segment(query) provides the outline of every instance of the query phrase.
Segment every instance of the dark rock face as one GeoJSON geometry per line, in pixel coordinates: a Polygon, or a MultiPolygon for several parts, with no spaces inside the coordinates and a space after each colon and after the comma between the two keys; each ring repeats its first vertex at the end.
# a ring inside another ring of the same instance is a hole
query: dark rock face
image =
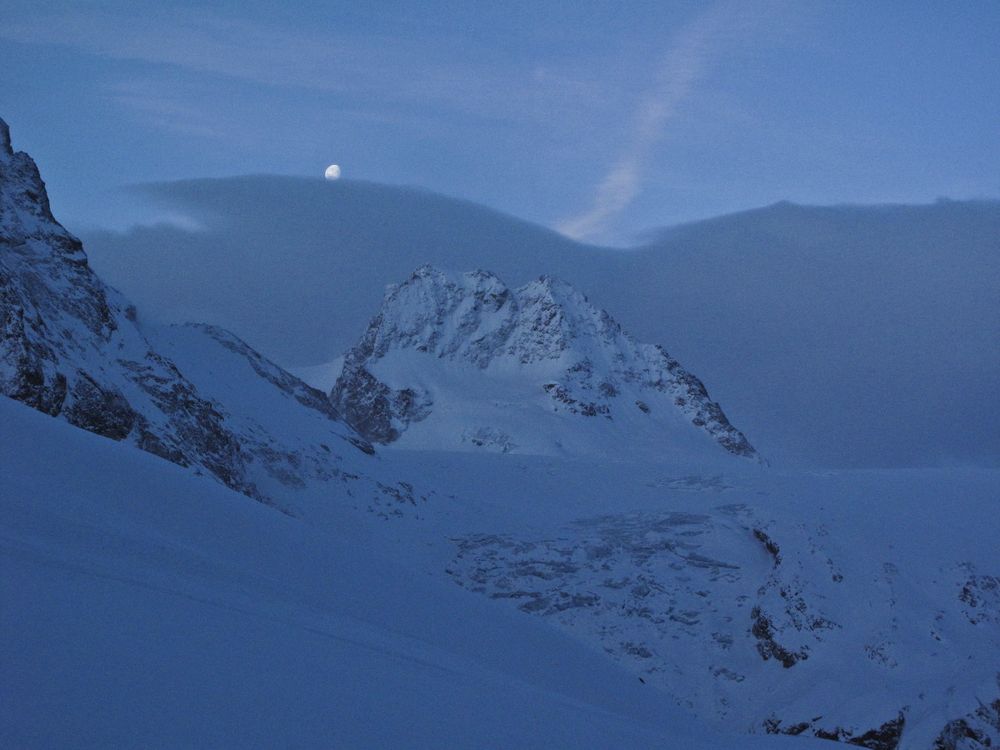
{"type": "Polygon", "coordinates": [[[763,725],[766,732],[770,734],[801,735],[810,735],[815,737],[844,743],[873,750],[895,750],[899,745],[905,725],[905,715],[902,710],[896,717],[875,728],[861,732],[838,727],[826,728],[822,725],[822,716],[810,720],[793,724],[785,724],[779,719],[773,717],[765,721],[763,725]]]}
{"type": "MultiPolygon", "coordinates": [[[[965,715],[948,722],[935,740],[932,750],[982,750],[986,748],[1000,747],[1000,696],[988,703],[980,701],[978,706],[965,715]]],[[[1000,673],[997,673],[997,688],[1000,692],[1000,673]]]]}
{"type": "Polygon", "coordinates": [[[0,393],[109,439],[133,441],[138,447],[184,466],[202,466],[228,486],[255,497],[259,494],[247,474],[246,460],[237,437],[226,428],[221,410],[201,396],[170,361],[154,352],[134,322],[135,312],[112,290],[106,288],[89,267],[81,244],[52,217],[44,184],[31,157],[11,150],[8,126],[0,121],[0,393]]]}
{"type": "Polygon", "coordinates": [[[56,222],[51,213],[45,188],[36,166],[29,155],[12,151],[7,125],[0,119],[0,391],[48,414],[59,415],[68,392],[68,373],[55,363],[78,335],[107,342],[116,328],[114,317],[103,290],[87,266],[80,242],[56,222]],[[76,325],[62,325],[62,318],[71,318],[76,325]]]}
{"type": "Polygon", "coordinates": [[[374,443],[387,444],[395,441],[411,422],[419,421],[429,414],[432,403],[427,396],[409,388],[393,390],[373,376],[362,364],[354,361],[345,364],[345,371],[350,368],[349,375],[338,380],[330,396],[331,402],[336,405],[339,415],[361,435],[374,443]]]}
{"type": "Polygon", "coordinates": [[[691,419],[692,424],[703,429],[714,437],[720,445],[732,454],[745,457],[755,457],[757,452],[742,433],[731,424],[718,403],[711,400],[703,382],[686,370],[659,345],[656,349],[662,357],[664,367],[675,379],[674,383],[659,381],[653,385],[658,390],[672,392],[680,387],[684,394],[675,396],[675,404],[680,407],[685,407],[693,412],[691,419]]]}
{"type": "Polygon", "coordinates": [[[781,558],[780,549],[776,542],[774,542],[768,534],[759,528],[754,528],[753,533],[755,538],[762,543],[767,551],[773,558],[775,567],[781,564],[781,558]]]}
{"type": "Polygon", "coordinates": [[[774,660],[786,670],[809,658],[811,651],[810,643],[817,646],[822,644],[824,631],[839,629],[840,625],[822,614],[814,611],[814,604],[804,596],[809,583],[797,573],[785,570],[779,546],[771,537],[757,527],[753,531],[755,539],[762,544],[772,560],[772,570],[767,580],[758,590],[758,604],[751,609],[750,632],[755,640],[757,652],[765,662],[774,660]]]}
{"type": "Polygon", "coordinates": [[[582,402],[572,397],[566,388],[557,383],[546,383],[542,388],[555,401],[562,405],[562,409],[570,413],[591,417],[600,415],[610,419],[611,417],[610,408],[607,404],[591,402],[582,402]]]}
{"type": "Polygon", "coordinates": [[[123,395],[118,391],[102,387],[84,372],[79,372],[70,395],[69,402],[64,411],[65,418],[72,424],[87,430],[115,440],[122,440],[130,434],[137,416],[123,395]]]}
{"type": "Polygon", "coordinates": [[[30,319],[26,323],[24,306],[19,303],[11,277],[0,268],[0,362],[3,366],[0,376],[0,391],[38,410],[51,415],[57,415],[61,410],[67,394],[66,376],[47,365],[48,348],[27,334],[33,326],[30,319]]]}
{"type": "MultiPolygon", "coordinates": [[[[342,456],[323,441],[344,441],[368,456],[374,452],[371,444],[340,423],[329,399],[260,355],[236,336],[212,326],[192,326],[213,341],[209,356],[232,353],[253,371],[248,380],[279,392],[290,410],[317,428],[309,439],[300,439],[278,424],[230,413],[222,406],[232,394],[209,375],[197,385],[151,343],[139,322],[136,310],[92,273],[80,243],[52,217],[44,184],[32,159],[11,149],[7,125],[0,121],[0,393],[79,427],[111,439],[124,441],[179,465],[204,469],[224,484],[251,497],[277,505],[259,486],[301,488],[307,480],[360,479],[342,469],[342,456]],[[218,394],[216,401],[205,397],[206,389],[218,394]]],[[[405,399],[397,398],[392,408],[406,412],[405,399]]]]}
{"type": "Polygon", "coordinates": [[[977,625],[986,623],[1000,625],[1000,577],[971,573],[962,586],[958,596],[963,605],[964,612],[970,623],[977,625]]]}
{"type": "Polygon", "coordinates": [[[776,638],[774,625],[769,617],[763,613],[760,607],[753,607],[751,614],[751,632],[757,640],[757,651],[764,660],[774,659],[787,669],[799,662],[808,658],[808,650],[804,648],[797,651],[793,651],[781,645],[776,638]]]}

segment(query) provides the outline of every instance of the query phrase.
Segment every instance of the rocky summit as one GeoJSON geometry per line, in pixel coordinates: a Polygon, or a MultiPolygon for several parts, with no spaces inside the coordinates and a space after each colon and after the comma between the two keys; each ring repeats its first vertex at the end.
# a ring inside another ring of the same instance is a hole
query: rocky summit
{"type": "Polygon", "coordinates": [[[424,265],[402,284],[389,286],[381,307],[358,344],[346,354],[343,370],[330,396],[343,418],[368,439],[381,443],[399,442],[401,447],[482,449],[529,453],[630,453],[642,445],[655,457],[693,456],[714,458],[725,453],[760,461],[760,457],[743,433],[732,425],[701,382],[660,346],[637,342],[614,319],[565,282],[545,275],[514,290],[489,271],[450,273],[424,265]]]}

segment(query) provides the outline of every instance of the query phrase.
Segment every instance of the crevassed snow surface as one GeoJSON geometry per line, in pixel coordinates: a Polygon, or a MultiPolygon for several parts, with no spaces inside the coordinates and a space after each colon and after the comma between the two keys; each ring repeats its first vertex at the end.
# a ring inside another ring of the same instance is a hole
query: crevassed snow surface
{"type": "Polygon", "coordinates": [[[3,571],[0,617],[0,744],[9,747],[768,747],[773,744],[724,739],[671,708],[661,693],[554,629],[412,568],[406,558],[422,555],[416,545],[400,557],[378,539],[323,533],[170,464],[60,423],[0,397],[0,492],[3,571]]]}
{"type": "Polygon", "coordinates": [[[812,474],[528,456],[385,450],[378,464],[385,476],[413,477],[432,490],[387,512],[356,503],[335,485],[306,487],[293,496],[303,513],[293,519],[180,468],[0,399],[0,451],[3,545],[0,740],[10,746],[228,746],[753,747],[763,741],[809,746],[808,738],[762,737],[768,718],[787,728],[817,719],[809,729],[861,733],[905,715],[904,748],[927,748],[947,724],[1000,697],[1000,607],[996,471],[938,470],[812,474]],[[731,741],[716,732],[756,732],[731,741]]]}

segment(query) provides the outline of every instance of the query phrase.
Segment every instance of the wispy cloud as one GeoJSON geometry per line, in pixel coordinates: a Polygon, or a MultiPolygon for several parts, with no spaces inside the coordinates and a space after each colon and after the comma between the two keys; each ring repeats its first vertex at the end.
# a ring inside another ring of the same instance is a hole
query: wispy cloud
{"type": "Polygon", "coordinates": [[[189,98],[180,97],[165,88],[159,81],[149,78],[139,78],[106,86],[102,93],[109,100],[133,112],[137,121],[149,126],[184,136],[231,141],[233,137],[233,128],[223,127],[217,118],[191,103],[189,98]]]}
{"type": "Polygon", "coordinates": [[[23,43],[63,45],[108,59],[138,61],[201,74],[233,78],[261,85],[375,99],[387,107],[437,106],[480,118],[539,122],[586,121],[588,108],[614,106],[614,93],[606,87],[585,86],[567,74],[527,61],[499,66],[489,59],[477,60],[426,38],[412,40],[291,25],[271,24],[205,11],[170,8],[161,12],[97,9],[51,14],[32,13],[6,18],[0,28],[0,37],[23,43]]]}
{"type": "Polygon", "coordinates": [[[583,212],[557,222],[556,230],[575,239],[598,238],[606,233],[613,220],[634,201],[640,192],[654,148],[664,135],[668,123],[678,115],[680,106],[706,76],[713,64],[735,44],[746,39],[753,28],[758,27],[766,9],[761,3],[727,1],[714,5],[679,31],[655,72],[655,80],[635,111],[629,137],[624,147],[596,188],[591,206],[583,212]]]}

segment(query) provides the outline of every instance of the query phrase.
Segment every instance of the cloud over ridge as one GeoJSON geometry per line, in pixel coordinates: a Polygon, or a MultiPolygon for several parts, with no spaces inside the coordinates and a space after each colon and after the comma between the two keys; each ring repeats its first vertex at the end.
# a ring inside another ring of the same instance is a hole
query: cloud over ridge
{"type": "Polygon", "coordinates": [[[679,30],[671,46],[663,56],[652,83],[634,114],[629,138],[620,153],[596,188],[591,206],[581,213],[558,221],[555,229],[573,239],[600,239],[612,220],[626,208],[640,194],[646,164],[654,148],[662,138],[667,124],[678,115],[679,106],[693,91],[714,64],[729,48],[752,32],[765,9],[762,4],[726,2],[716,3],[679,30]]]}

